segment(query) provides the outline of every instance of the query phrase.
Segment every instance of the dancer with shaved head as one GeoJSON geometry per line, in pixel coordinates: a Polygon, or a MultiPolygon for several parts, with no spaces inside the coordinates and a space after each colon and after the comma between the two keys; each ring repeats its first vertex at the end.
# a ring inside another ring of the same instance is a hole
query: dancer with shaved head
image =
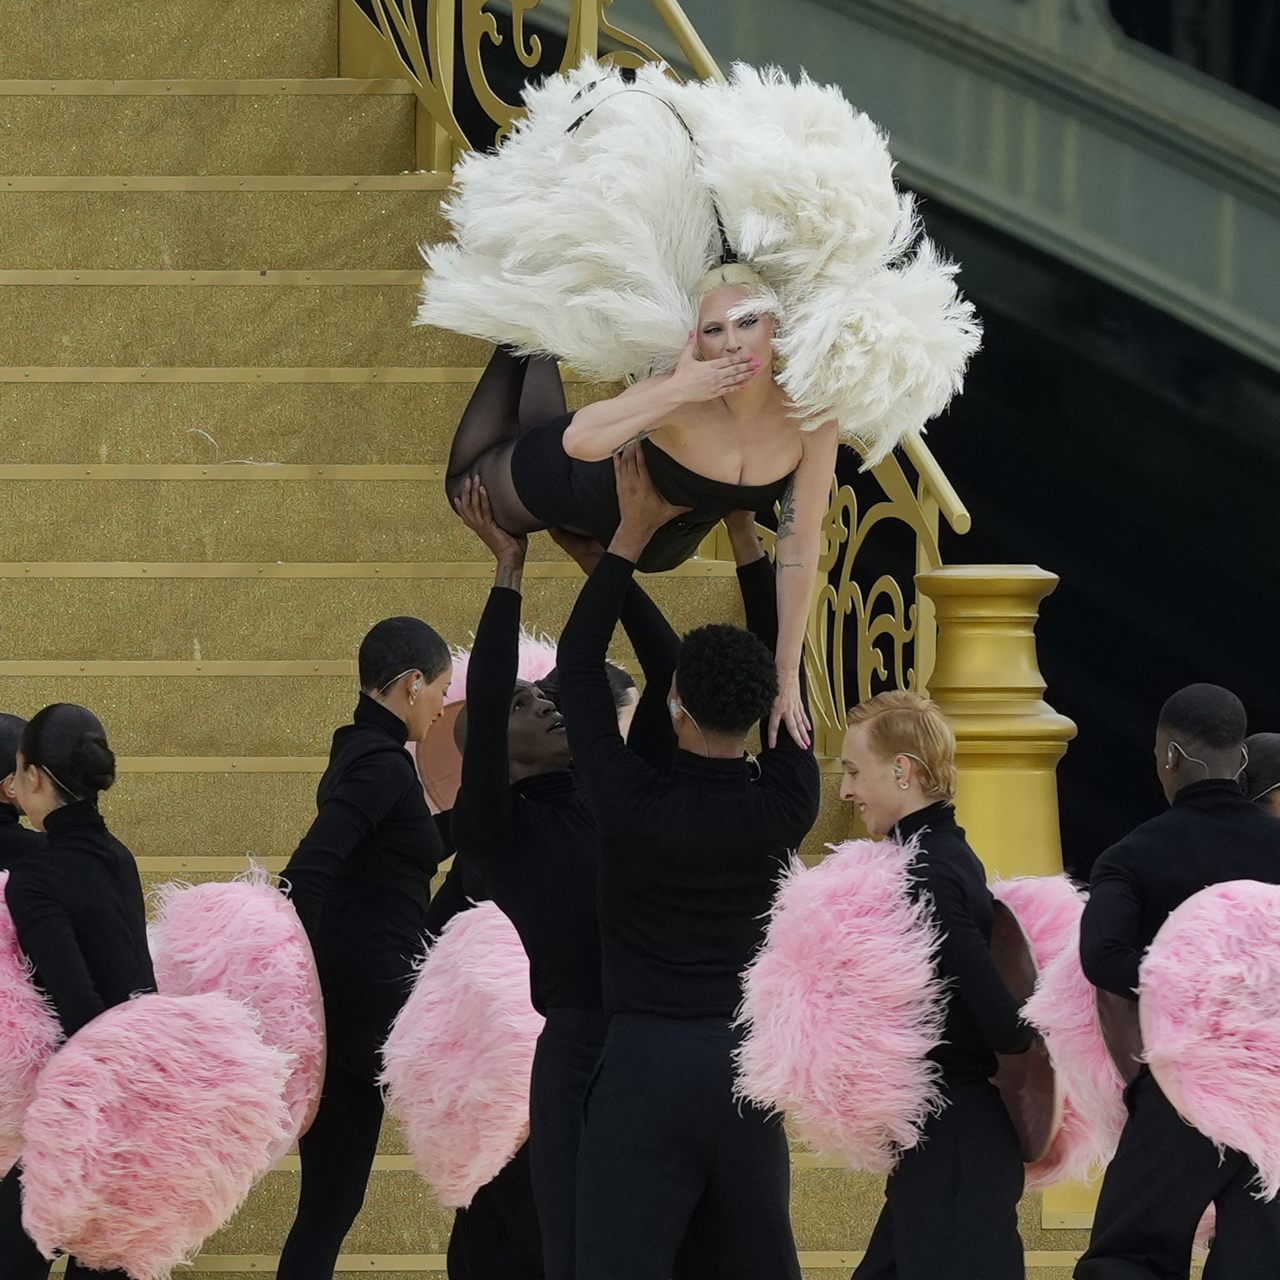
{"type": "MultiPolygon", "coordinates": [[[[1172,911],[1207,886],[1233,880],[1280,884],[1280,821],[1247,798],[1238,782],[1247,761],[1245,708],[1234,694],[1213,684],[1196,684],[1175,693],[1162,707],[1155,734],[1155,765],[1169,808],[1103,853],[1095,865],[1081,931],[1081,961],[1086,974],[1099,990],[1136,1002],[1142,957],[1172,911]]],[[[1144,1063],[1126,1092],[1128,1119],[1103,1183],[1089,1248],[1075,1269],[1076,1280],[1186,1280],[1197,1226],[1210,1203],[1217,1209],[1217,1232],[1204,1273],[1205,1280],[1272,1280],[1280,1274],[1280,1201],[1262,1204],[1253,1197],[1256,1168],[1241,1151],[1223,1150],[1181,1117],[1144,1063]]]]}

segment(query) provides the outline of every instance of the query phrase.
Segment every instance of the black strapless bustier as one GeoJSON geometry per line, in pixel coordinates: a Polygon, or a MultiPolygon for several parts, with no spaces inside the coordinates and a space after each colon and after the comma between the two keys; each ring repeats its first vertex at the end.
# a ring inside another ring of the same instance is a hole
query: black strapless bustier
{"type": "MultiPolygon", "coordinates": [[[[590,463],[569,457],[563,447],[563,433],[573,415],[569,414],[524,433],[517,442],[510,461],[515,491],[529,511],[548,526],[564,527],[593,537],[607,547],[620,521],[612,458],[590,463]]],[[[770,511],[790,482],[790,474],[768,485],[738,485],[706,478],[682,465],[648,439],[642,445],[652,481],[668,502],[691,509],[657,529],[636,567],[643,572],[657,572],[674,568],[695,554],[702,541],[723,518],[735,510],[770,511]]]]}

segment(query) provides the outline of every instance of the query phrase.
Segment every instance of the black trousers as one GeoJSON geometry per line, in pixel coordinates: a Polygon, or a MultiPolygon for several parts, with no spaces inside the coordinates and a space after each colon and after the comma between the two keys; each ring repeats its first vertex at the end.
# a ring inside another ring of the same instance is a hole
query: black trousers
{"type": "Polygon", "coordinates": [[[1024,1184],[1024,1167],[1016,1134],[997,1089],[987,1081],[944,1080],[947,1107],[925,1124],[922,1142],[905,1153],[886,1182],[886,1200],[863,1259],[853,1274],[856,1280],[1021,1280],[1025,1275],[1022,1243],[1018,1231],[1017,1208],[1024,1184]]]}
{"type": "Polygon", "coordinates": [[[1116,1153],[1103,1180],[1090,1245],[1073,1273],[1080,1280],[1186,1280],[1190,1273],[1194,1236],[1201,1217],[1211,1202],[1217,1207],[1216,1235],[1204,1271],[1204,1280],[1276,1280],[1280,1275],[1280,1200],[1263,1205],[1249,1191],[1256,1170],[1241,1152],[1229,1150],[1220,1155],[1213,1143],[1179,1116],[1145,1066],[1126,1092],[1128,1116],[1116,1153]]]}
{"type": "Polygon", "coordinates": [[[527,1142],[497,1176],[477,1192],[468,1208],[456,1211],[447,1254],[448,1280],[543,1280],[542,1246],[530,1172],[529,1146],[527,1142]]]}
{"type": "MultiPolygon", "coordinates": [[[[20,1166],[15,1166],[0,1182],[0,1280],[45,1280],[53,1263],[43,1257],[21,1226],[21,1208],[20,1166]]],[[[85,1280],[130,1280],[124,1271],[93,1271],[69,1257],[65,1275],[85,1280]]]]}
{"type": "Polygon", "coordinates": [[[801,1280],[789,1214],[790,1160],[782,1119],[734,1099],[732,1053],[740,1038],[725,1019],[672,1019],[642,1014],[617,1014],[611,1019],[600,1064],[588,1094],[579,1162],[577,1280],[671,1280],[672,1275],[704,1280],[801,1280]]]}
{"type": "Polygon", "coordinates": [[[362,1206],[377,1147],[383,1115],[383,1100],[377,1084],[340,1066],[331,1061],[327,1067],[321,1101],[311,1128],[300,1140],[301,1186],[297,1215],[283,1249],[276,1274],[278,1280],[324,1280],[332,1277],[343,1242],[362,1206]]]}
{"type": "Polygon", "coordinates": [[[603,1051],[608,1017],[600,1010],[550,1009],[537,1045],[532,1070],[530,1101],[530,1148],[533,1191],[542,1234],[546,1280],[575,1280],[577,1173],[585,1097],[603,1051]]]}

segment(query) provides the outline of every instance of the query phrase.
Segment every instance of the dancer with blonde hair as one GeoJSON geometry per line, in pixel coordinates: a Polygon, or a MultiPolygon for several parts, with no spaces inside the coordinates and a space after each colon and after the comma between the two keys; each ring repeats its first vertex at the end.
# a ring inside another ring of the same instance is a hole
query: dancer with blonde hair
{"type": "Polygon", "coordinates": [[[947,987],[943,1041],[928,1056],[938,1066],[945,1107],[925,1122],[920,1142],[903,1153],[886,1185],[886,1202],[854,1280],[1021,1280],[1025,1271],[1016,1213],[1025,1177],[1018,1135],[992,1078],[997,1070],[996,1053],[1016,1054],[1029,1049],[1033,1037],[989,950],[995,910],[983,867],[955,819],[956,768],[954,734],[936,704],[919,694],[891,690],[852,708],[842,749],[841,798],[855,805],[870,834],[918,845],[910,866],[914,893],[928,899],[941,936],[936,961],[937,976],[947,987]]]}

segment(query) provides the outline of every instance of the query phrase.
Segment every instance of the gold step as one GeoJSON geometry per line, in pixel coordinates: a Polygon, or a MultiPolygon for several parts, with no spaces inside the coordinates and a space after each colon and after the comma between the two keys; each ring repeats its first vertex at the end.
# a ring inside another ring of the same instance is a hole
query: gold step
{"type": "MultiPolygon", "coordinates": [[[[309,662],[351,662],[364,632],[379,619],[405,612],[430,621],[451,644],[469,644],[492,583],[492,571],[478,563],[476,576],[461,578],[388,579],[370,576],[341,579],[180,579],[116,578],[0,579],[5,605],[4,649],[0,656],[0,672],[36,671],[40,664],[71,660],[78,686],[92,691],[95,679],[74,669],[90,659],[94,671],[104,662],[293,662],[305,670],[309,662]]],[[[718,564],[719,577],[645,576],[641,581],[678,631],[714,618],[733,622],[742,617],[736,584],[718,564]]],[[[565,564],[566,576],[525,578],[523,616],[528,627],[558,635],[571,610],[582,580],[576,568],[565,564]]],[[[632,658],[623,632],[619,631],[612,649],[622,659],[632,658]]],[[[535,535],[534,542],[546,544],[545,536],[535,535]]]]}
{"type": "Polygon", "coordinates": [[[6,0],[4,41],[0,43],[0,77],[64,79],[74,77],[320,77],[337,75],[337,7],[332,0],[224,0],[208,5],[165,5],[149,0],[67,0],[53,5],[44,0],[6,0]]]}
{"type": "MultiPolygon", "coordinates": [[[[3,461],[10,464],[119,463],[213,463],[239,459],[290,464],[391,464],[447,458],[455,426],[473,390],[475,381],[377,384],[321,381],[269,385],[210,381],[156,384],[144,382],[33,383],[18,370],[9,372],[17,381],[0,381],[0,433],[3,437],[3,461]]],[[[566,386],[570,408],[576,408],[612,390],[581,383],[566,386]]],[[[457,375],[475,379],[477,368],[456,370],[457,375]]]]}
{"type": "Polygon", "coordinates": [[[438,210],[440,191],[409,186],[400,189],[164,191],[21,191],[0,184],[0,269],[107,269],[236,270],[389,269],[422,270],[419,243],[443,239],[447,233],[438,210]]]}
{"type": "Polygon", "coordinates": [[[492,349],[488,344],[433,329],[413,327],[419,273],[406,271],[400,283],[385,283],[375,274],[372,283],[273,283],[269,277],[254,285],[190,283],[190,273],[173,273],[166,285],[0,284],[0,304],[7,318],[0,340],[0,366],[341,366],[476,367],[484,364],[492,349]]]}
{"type": "Polygon", "coordinates": [[[221,174],[395,173],[415,168],[415,100],[405,81],[275,80],[102,82],[0,81],[0,111],[4,117],[6,144],[0,158],[0,172],[17,175],[98,174],[221,174]]]}

